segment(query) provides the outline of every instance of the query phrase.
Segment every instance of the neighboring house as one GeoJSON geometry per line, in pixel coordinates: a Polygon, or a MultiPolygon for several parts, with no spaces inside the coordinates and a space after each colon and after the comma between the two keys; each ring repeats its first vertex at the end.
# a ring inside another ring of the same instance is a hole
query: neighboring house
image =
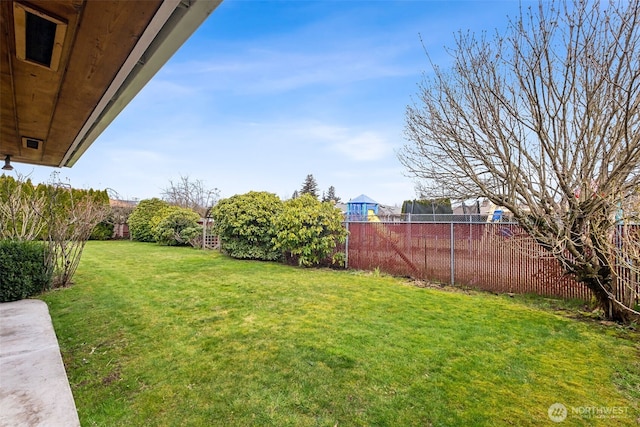
{"type": "Polygon", "coordinates": [[[386,221],[398,221],[402,220],[403,215],[402,214],[402,210],[401,206],[395,206],[379,205],[379,211],[378,216],[381,220],[386,221]]]}
{"type": "Polygon", "coordinates": [[[478,198],[478,199],[465,200],[453,206],[453,214],[456,215],[473,214],[488,215],[492,215],[495,209],[496,209],[496,205],[484,197],[483,199],[478,198]]]}
{"type": "Polygon", "coordinates": [[[465,200],[453,206],[453,215],[477,215],[489,222],[500,221],[505,219],[510,215],[510,211],[503,207],[497,206],[492,202],[485,198],[480,198],[476,199],[465,200]]]}
{"type": "Polygon", "coordinates": [[[347,211],[347,205],[346,203],[338,202],[333,205],[338,209],[345,215],[346,215],[347,211]]]}

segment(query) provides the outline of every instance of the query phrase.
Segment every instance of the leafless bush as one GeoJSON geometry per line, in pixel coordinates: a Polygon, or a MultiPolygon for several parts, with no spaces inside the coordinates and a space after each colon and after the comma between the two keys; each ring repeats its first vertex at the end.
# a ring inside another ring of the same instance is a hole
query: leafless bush
{"type": "Polygon", "coordinates": [[[88,193],[76,192],[68,185],[55,180],[45,189],[46,199],[46,221],[47,235],[46,240],[48,248],[49,264],[53,271],[53,287],[61,287],[70,285],[78,266],[86,243],[92,231],[97,224],[106,219],[109,213],[109,206],[105,202],[92,197],[88,193]]]}

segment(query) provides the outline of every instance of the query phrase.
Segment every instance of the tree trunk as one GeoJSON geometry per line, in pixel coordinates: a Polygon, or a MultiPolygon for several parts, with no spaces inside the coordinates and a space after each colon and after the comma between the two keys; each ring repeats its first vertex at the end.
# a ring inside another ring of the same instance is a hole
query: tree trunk
{"type": "Polygon", "coordinates": [[[626,310],[615,301],[615,298],[609,295],[615,295],[613,287],[614,283],[610,270],[598,278],[586,278],[581,281],[593,292],[599,307],[603,309],[605,317],[608,320],[624,323],[629,320],[629,312],[626,310]]]}

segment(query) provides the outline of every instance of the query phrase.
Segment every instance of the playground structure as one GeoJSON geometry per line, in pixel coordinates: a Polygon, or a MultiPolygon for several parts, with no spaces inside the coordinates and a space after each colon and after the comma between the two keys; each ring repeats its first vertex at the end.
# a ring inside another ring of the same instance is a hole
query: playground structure
{"type": "Polygon", "coordinates": [[[347,210],[346,215],[348,221],[369,221],[369,212],[373,212],[374,216],[378,214],[379,207],[379,203],[363,194],[355,198],[348,201],[347,204],[347,210]]]}

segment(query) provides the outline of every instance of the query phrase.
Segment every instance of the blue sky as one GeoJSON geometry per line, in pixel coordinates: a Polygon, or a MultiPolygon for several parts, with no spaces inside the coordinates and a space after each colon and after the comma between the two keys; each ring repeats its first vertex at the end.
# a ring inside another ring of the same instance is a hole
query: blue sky
{"type": "MultiPolygon", "coordinates": [[[[253,1],[225,0],[93,144],[74,167],[57,170],[77,188],[113,188],[125,199],[158,197],[165,186],[183,176],[201,180],[210,188],[218,187],[223,198],[253,190],[273,192],[284,199],[300,188],[307,174],[313,174],[322,192],[332,185],[344,202],[363,193],[383,204],[394,205],[415,197],[414,185],[395,155],[405,142],[403,134],[406,107],[416,95],[423,74],[429,68],[420,39],[420,34],[434,61],[445,68],[450,59],[442,47],[452,46],[455,31],[491,32],[505,27],[508,17],[518,13],[519,1],[486,1],[253,1]]],[[[54,169],[14,163],[16,170],[38,182],[46,182],[54,169]]]]}

